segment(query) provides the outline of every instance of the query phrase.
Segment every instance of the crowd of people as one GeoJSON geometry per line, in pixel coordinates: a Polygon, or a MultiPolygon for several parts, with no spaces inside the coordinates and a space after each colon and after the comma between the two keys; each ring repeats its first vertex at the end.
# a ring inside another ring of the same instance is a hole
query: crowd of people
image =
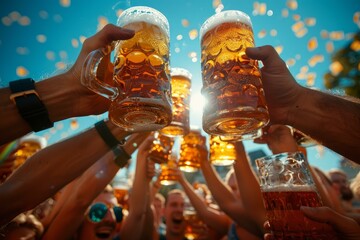
{"type": "MultiPolygon", "coordinates": [[[[181,171],[177,171],[179,188],[169,191],[165,197],[160,193],[161,186],[156,176],[155,162],[146,160],[154,137],[150,132],[129,133],[115,126],[111,121],[106,120],[101,123],[102,130],[96,125],[79,134],[39,150],[3,179],[0,188],[0,239],[166,239],[170,240],[187,239],[184,234],[188,230],[184,216],[185,206],[190,203],[195,208],[197,220],[192,229],[197,239],[276,239],[269,228],[258,179],[251,164],[246,150],[242,142],[235,142],[236,159],[226,178],[222,179],[208,160],[209,154],[207,149],[202,149],[200,164],[205,183],[195,185],[190,183],[181,171]],[[135,174],[128,200],[128,212],[124,214],[123,207],[117,202],[111,182],[119,169],[126,168],[131,154],[137,150],[135,174]],[[108,146],[109,133],[117,144],[108,146]]],[[[295,152],[299,149],[288,126],[296,128],[310,136],[323,145],[356,163],[360,164],[360,100],[342,97],[303,87],[297,83],[284,62],[272,46],[262,46],[246,49],[248,57],[262,62],[261,74],[270,116],[270,124],[261,139],[255,141],[260,144],[267,144],[272,153],[295,152]]],[[[113,41],[131,38],[135,32],[109,24],[100,31],[85,41],[76,62],[68,71],[36,83],[36,91],[46,107],[51,123],[74,117],[104,113],[108,109],[110,101],[82,86],[80,80],[81,70],[86,57],[92,51],[108,45],[113,41]]],[[[360,239],[360,211],[352,205],[352,200],[360,195],[360,174],[351,183],[344,172],[337,170],[325,172],[315,166],[309,166],[323,203],[322,207],[300,207],[303,214],[314,221],[328,224],[334,231],[334,239],[360,239]]],[[[3,87],[0,91],[1,118],[0,127],[1,136],[0,143],[3,152],[14,142],[33,130],[19,112],[14,102],[10,100],[11,90],[3,87]]]]}

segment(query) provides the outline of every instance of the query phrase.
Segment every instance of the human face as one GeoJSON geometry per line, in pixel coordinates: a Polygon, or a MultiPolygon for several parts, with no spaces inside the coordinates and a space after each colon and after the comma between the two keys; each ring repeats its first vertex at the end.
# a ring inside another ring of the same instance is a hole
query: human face
{"type": "Polygon", "coordinates": [[[168,197],[166,205],[164,211],[164,215],[166,223],[166,229],[167,235],[174,236],[183,236],[185,229],[185,222],[183,217],[184,205],[184,197],[179,193],[171,193],[168,197]]]}
{"type": "Polygon", "coordinates": [[[344,200],[350,200],[353,198],[353,194],[351,189],[350,189],[347,177],[342,174],[338,173],[332,173],[330,177],[333,184],[333,187],[341,194],[341,198],[344,200]]]}
{"type": "Polygon", "coordinates": [[[115,236],[116,232],[116,223],[117,225],[115,214],[113,210],[113,206],[118,206],[117,200],[112,193],[102,193],[95,199],[93,203],[103,203],[108,206],[108,210],[104,218],[98,223],[91,222],[87,216],[88,212],[87,210],[86,214],[81,231],[80,239],[94,240],[103,239],[111,239],[115,236]]]}

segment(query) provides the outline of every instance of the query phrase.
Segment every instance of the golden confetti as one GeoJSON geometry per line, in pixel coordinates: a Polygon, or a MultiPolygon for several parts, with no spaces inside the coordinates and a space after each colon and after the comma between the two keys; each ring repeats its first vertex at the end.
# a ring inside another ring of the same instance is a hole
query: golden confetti
{"type": "Polygon", "coordinates": [[[116,16],[119,17],[122,13],[124,10],[122,9],[120,9],[116,11],[116,16]]]}
{"type": "Polygon", "coordinates": [[[10,17],[6,16],[2,18],[2,21],[3,25],[8,26],[10,26],[12,23],[12,21],[10,17]]]}
{"type": "Polygon", "coordinates": [[[321,30],[320,35],[323,39],[325,39],[329,38],[329,34],[327,30],[321,30]]]}
{"type": "Polygon", "coordinates": [[[301,17],[299,14],[294,14],[293,16],[293,20],[296,21],[300,21],[301,17]]]}
{"type": "Polygon", "coordinates": [[[77,39],[73,39],[71,40],[71,44],[74,48],[78,48],[79,44],[78,40],[77,39]]]}
{"type": "Polygon", "coordinates": [[[29,74],[28,70],[24,67],[23,66],[19,66],[16,68],[16,72],[17,76],[22,77],[27,76],[29,74]]]}
{"type": "Polygon", "coordinates": [[[69,7],[71,4],[71,0],[60,0],[60,5],[63,7],[69,7]]]}
{"type": "Polygon", "coordinates": [[[197,57],[197,53],[195,52],[189,52],[188,55],[191,59],[192,58],[197,57]]]}
{"type": "Polygon", "coordinates": [[[58,23],[62,22],[62,16],[58,14],[57,14],[53,16],[54,21],[58,23]]]}
{"type": "Polygon", "coordinates": [[[63,62],[57,62],[55,65],[58,70],[61,70],[66,68],[66,64],[63,62]]]}
{"type": "Polygon", "coordinates": [[[86,37],[84,36],[80,36],[79,39],[82,44],[86,39],[86,37]]]}
{"type": "Polygon", "coordinates": [[[37,41],[40,43],[45,43],[47,39],[45,35],[41,34],[40,34],[36,36],[37,41]]]}
{"type": "Polygon", "coordinates": [[[266,35],[266,30],[265,29],[261,30],[258,34],[258,38],[264,38],[266,35]]]}
{"type": "Polygon", "coordinates": [[[353,16],[353,20],[355,24],[360,25],[360,12],[355,12],[353,16]]]}
{"type": "Polygon", "coordinates": [[[328,53],[332,53],[334,50],[334,46],[333,42],[329,41],[326,43],[326,50],[328,53]]]}
{"type": "Polygon", "coordinates": [[[317,64],[324,61],[324,56],[322,55],[315,55],[311,58],[310,58],[308,62],[309,66],[313,67],[317,64]]]}
{"type": "Polygon", "coordinates": [[[329,67],[330,73],[331,71],[332,75],[337,76],[343,69],[343,67],[341,63],[337,61],[336,61],[332,63],[331,63],[329,67]]]}
{"type": "Polygon", "coordinates": [[[309,51],[311,51],[315,50],[318,46],[318,42],[316,37],[312,37],[308,42],[307,46],[309,51]]]}
{"type": "Polygon", "coordinates": [[[30,18],[27,17],[27,16],[23,16],[19,18],[18,23],[23,26],[27,26],[30,25],[30,18]]]}
{"type": "Polygon", "coordinates": [[[189,31],[189,38],[192,40],[196,39],[198,35],[198,33],[197,29],[192,29],[194,30],[189,31]]]}
{"type": "Polygon", "coordinates": [[[291,58],[287,60],[286,63],[288,66],[292,66],[295,65],[296,62],[294,58],[291,58]]]}
{"type": "Polygon", "coordinates": [[[300,38],[306,35],[308,31],[307,28],[304,28],[295,33],[295,35],[299,38],[300,38]]]}
{"type": "Polygon", "coordinates": [[[352,42],[350,46],[350,48],[354,51],[360,51],[360,41],[358,40],[356,40],[352,42]]]}
{"type": "Polygon", "coordinates": [[[260,15],[265,15],[266,13],[267,7],[266,3],[261,3],[258,5],[258,9],[257,10],[260,15]]]}
{"type": "Polygon", "coordinates": [[[297,32],[304,28],[305,26],[303,22],[301,21],[299,21],[297,22],[292,25],[292,31],[296,33],[297,32]]]}
{"type": "Polygon", "coordinates": [[[183,36],[179,34],[179,35],[176,36],[176,39],[179,40],[179,41],[183,39],[183,36]]]}
{"type": "Polygon", "coordinates": [[[289,14],[288,9],[283,9],[282,12],[282,17],[287,18],[289,14]]]}
{"type": "Polygon", "coordinates": [[[292,10],[296,10],[298,8],[298,4],[296,0],[287,0],[286,4],[288,8],[292,10]]]}
{"type": "Polygon", "coordinates": [[[47,51],[46,54],[46,58],[49,60],[54,60],[55,58],[55,53],[52,51],[47,51]]]}
{"type": "Polygon", "coordinates": [[[178,47],[176,47],[175,50],[176,53],[179,53],[180,52],[180,48],[178,47]]]}
{"type": "Polygon", "coordinates": [[[277,36],[277,30],[276,29],[272,29],[270,32],[270,35],[274,37],[275,36],[277,36]]]}
{"type": "Polygon", "coordinates": [[[104,26],[108,24],[108,19],[105,17],[101,16],[99,17],[98,18],[98,22],[97,31],[100,31],[104,26]]]}
{"type": "Polygon", "coordinates": [[[25,55],[29,53],[29,52],[28,48],[24,47],[18,47],[16,50],[17,53],[21,55],[25,55]]]}
{"type": "Polygon", "coordinates": [[[308,73],[307,77],[306,78],[306,85],[309,87],[315,86],[314,85],[316,78],[316,73],[308,73]]]}
{"type": "Polygon", "coordinates": [[[296,75],[296,79],[301,80],[307,79],[306,78],[307,74],[305,73],[301,72],[296,75]]]}
{"type": "Polygon", "coordinates": [[[300,72],[303,73],[307,73],[309,69],[308,66],[303,66],[302,68],[301,66],[300,72]]]}
{"type": "Polygon", "coordinates": [[[59,54],[61,59],[66,59],[67,57],[67,52],[65,51],[60,51],[60,53],[59,54]]]}
{"type": "Polygon", "coordinates": [[[222,1],[220,0],[213,0],[212,5],[215,10],[219,5],[222,5],[222,1]]]}
{"type": "Polygon", "coordinates": [[[342,31],[332,31],[334,32],[330,32],[329,37],[330,39],[335,40],[340,40],[344,39],[344,32],[342,31]]]}
{"type": "Polygon", "coordinates": [[[79,128],[79,124],[77,120],[76,119],[72,119],[70,123],[70,126],[72,130],[75,130],[79,128]]]}
{"type": "Polygon", "coordinates": [[[40,11],[39,14],[40,18],[45,19],[49,18],[48,17],[48,12],[44,11],[40,11]]]}
{"type": "Polygon", "coordinates": [[[182,19],[181,23],[183,27],[188,27],[189,25],[189,21],[186,19],[182,19]]]}
{"type": "Polygon", "coordinates": [[[316,18],[306,18],[304,21],[307,26],[315,26],[316,22],[316,18]]]}
{"type": "Polygon", "coordinates": [[[281,54],[283,50],[283,46],[275,46],[275,49],[279,55],[281,54]]]}
{"type": "Polygon", "coordinates": [[[9,16],[12,21],[18,21],[20,19],[21,15],[19,12],[15,11],[14,11],[10,13],[9,16]]]}

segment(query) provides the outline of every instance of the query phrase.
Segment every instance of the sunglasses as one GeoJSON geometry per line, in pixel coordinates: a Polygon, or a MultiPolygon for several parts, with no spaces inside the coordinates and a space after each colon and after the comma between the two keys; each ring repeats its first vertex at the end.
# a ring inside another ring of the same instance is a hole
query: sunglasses
{"type": "MultiPolygon", "coordinates": [[[[95,204],[91,205],[88,215],[88,219],[92,222],[97,223],[101,222],[107,213],[109,209],[107,205],[103,203],[93,203],[95,204]]],[[[122,208],[118,206],[114,206],[113,209],[114,214],[116,218],[116,222],[120,223],[123,219],[123,217],[122,208]]]]}

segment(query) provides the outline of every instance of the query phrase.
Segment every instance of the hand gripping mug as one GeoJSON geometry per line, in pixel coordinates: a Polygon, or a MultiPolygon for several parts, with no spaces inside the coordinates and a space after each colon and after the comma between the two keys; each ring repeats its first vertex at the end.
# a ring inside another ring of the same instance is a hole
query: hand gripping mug
{"type": "Polygon", "coordinates": [[[117,25],[135,31],[135,35],[132,39],[118,41],[115,43],[114,62],[114,69],[113,78],[111,83],[106,83],[96,75],[99,66],[102,59],[112,51],[112,46],[96,50],[90,53],[85,61],[81,79],[83,85],[112,101],[109,110],[109,119],[116,125],[130,132],[158,130],[170,124],[172,120],[171,79],[170,75],[169,56],[169,26],[168,21],[164,15],[158,11],[149,7],[141,6],[137,6],[125,10],[118,18],[117,25]]]}
{"type": "Polygon", "coordinates": [[[217,13],[206,20],[200,28],[202,78],[203,82],[202,94],[207,101],[203,113],[203,130],[209,134],[223,136],[223,138],[230,137],[235,137],[235,140],[240,140],[253,139],[259,137],[261,133],[260,129],[267,125],[269,121],[269,116],[260,74],[257,61],[248,58],[245,53],[246,47],[254,47],[254,40],[251,20],[248,15],[240,11],[231,10],[217,13]]]}

